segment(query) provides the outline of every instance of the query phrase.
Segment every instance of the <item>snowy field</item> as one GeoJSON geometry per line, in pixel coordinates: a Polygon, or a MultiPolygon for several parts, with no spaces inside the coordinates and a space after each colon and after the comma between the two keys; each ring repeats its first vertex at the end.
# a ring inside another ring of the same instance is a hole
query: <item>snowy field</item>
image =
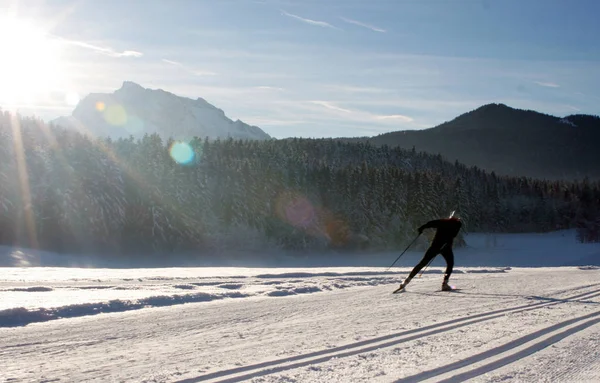
{"type": "MultiPolygon", "coordinates": [[[[509,235],[469,235],[467,248],[456,250],[456,266],[451,282],[460,289],[454,292],[439,292],[444,260],[436,260],[421,278],[415,278],[404,294],[391,294],[423,252],[409,252],[389,271],[385,270],[399,253],[335,256],[317,263],[312,257],[277,259],[271,267],[90,268],[65,266],[74,264],[75,258],[13,249],[3,249],[0,267],[0,382],[329,382],[506,382],[600,382],[600,244],[577,244],[571,231],[545,234],[509,235]]],[[[98,260],[79,261],[79,266],[98,265],[98,260]]]]}

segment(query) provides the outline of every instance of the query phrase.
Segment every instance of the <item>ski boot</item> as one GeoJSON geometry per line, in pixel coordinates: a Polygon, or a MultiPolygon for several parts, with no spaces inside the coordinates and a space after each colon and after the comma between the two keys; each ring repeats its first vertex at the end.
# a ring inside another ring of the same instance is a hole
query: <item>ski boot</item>
{"type": "Polygon", "coordinates": [[[448,284],[447,281],[444,281],[441,288],[441,291],[452,291],[454,290],[453,287],[448,284]]]}

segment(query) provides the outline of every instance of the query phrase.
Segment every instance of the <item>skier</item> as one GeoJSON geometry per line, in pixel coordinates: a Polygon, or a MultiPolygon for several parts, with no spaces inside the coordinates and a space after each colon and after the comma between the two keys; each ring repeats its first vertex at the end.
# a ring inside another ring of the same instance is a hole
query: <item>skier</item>
{"type": "Polygon", "coordinates": [[[446,262],[446,268],[442,285],[442,291],[450,291],[453,289],[448,285],[448,281],[452,272],[454,263],[454,257],[452,248],[454,239],[462,227],[462,223],[459,217],[455,216],[454,211],[448,218],[446,218],[430,221],[418,228],[419,235],[427,228],[436,228],[437,230],[434,238],[429,248],[426,252],[422,259],[413,269],[405,281],[402,282],[399,287],[394,293],[403,290],[409,284],[412,279],[421,269],[427,265],[439,254],[443,256],[446,262]]]}

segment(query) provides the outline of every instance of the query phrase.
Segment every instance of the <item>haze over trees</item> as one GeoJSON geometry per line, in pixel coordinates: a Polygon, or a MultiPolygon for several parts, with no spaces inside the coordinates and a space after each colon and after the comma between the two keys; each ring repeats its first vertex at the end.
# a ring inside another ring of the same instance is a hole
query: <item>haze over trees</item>
{"type": "Polygon", "coordinates": [[[46,125],[37,119],[15,116],[4,111],[0,116],[0,243],[64,252],[89,252],[117,254],[167,254],[184,251],[202,252],[216,249],[363,250],[398,249],[414,237],[416,228],[426,220],[443,216],[456,209],[464,219],[466,232],[538,232],[579,227],[581,241],[598,241],[600,185],[597,181],[544,181],[521,177],[500,177],[477,168],[445,161],[439,156],[365,143],[345,143],[331,139],[245,140],[209,140],[197,138],[186,144],[162,139],[157,135],[147,135],[138,140],[90,138],[78,132],[46,125]]]}

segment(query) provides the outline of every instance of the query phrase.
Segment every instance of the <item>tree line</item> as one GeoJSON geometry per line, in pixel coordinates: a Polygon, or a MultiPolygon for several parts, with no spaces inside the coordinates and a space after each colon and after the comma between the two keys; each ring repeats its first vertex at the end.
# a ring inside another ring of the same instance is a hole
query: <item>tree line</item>
{"type": "Polygon", "coordinates": [[[446,161],[442,157],[403,149],[326,139],[299,139],[253,141],[229,139],[215,140],[195,138],[185,144],[163,139],[156,135],[147,135],[140,139],[92,138],[78,132],[44,124],[41,120],[1,112],[0,118],[0,243],[61,252],[88,252],[118,255],[163,256],[174,253],[220,250],[384,250],[401,248],[414,238],[417,227],[426,221],[444,216],[455,210],[463,217],[466,232],[540,232],[563,229],[577,229],[580,241],[599,241],[600,213],[600,183],[587,180],[569,182],[498,176],[480,169],[446,161]]]}

